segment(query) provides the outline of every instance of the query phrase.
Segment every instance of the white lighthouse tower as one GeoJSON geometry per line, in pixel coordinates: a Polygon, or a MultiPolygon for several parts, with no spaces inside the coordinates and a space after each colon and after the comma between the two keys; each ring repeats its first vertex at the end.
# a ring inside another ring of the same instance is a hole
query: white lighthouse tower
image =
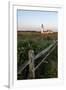
{"type": "Polygon", "coordinates": [[[41,24],[41,33],[45,32],[44,31],[44,26],[45,25],[41,24]]]}

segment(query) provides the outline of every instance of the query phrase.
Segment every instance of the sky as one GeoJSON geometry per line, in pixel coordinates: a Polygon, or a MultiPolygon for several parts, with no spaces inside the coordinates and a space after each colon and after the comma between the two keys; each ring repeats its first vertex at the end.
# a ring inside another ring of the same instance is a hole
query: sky
{"type": "Polygon", "coordinates": [[[17,24],[18,30],[29,30],[27,29],[31,30],[31,29],[35,30],[40,28],[41,26],[41,24],[43,24],[45,28],[49,28],[52,29],[57,30],[58,22],[58,13],[55,11],[34,11],[36,10],[30,11],[32,10],[26,10],[18,9],[17,12],[17,24]]]}

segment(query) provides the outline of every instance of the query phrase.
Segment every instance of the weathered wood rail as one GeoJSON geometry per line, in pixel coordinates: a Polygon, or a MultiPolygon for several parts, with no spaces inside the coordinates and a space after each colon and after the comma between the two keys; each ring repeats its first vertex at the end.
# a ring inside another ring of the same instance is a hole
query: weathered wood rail
{"type": "Polygon", "coordinates": [[[49,46],[45,49],[43,50],[34,57],[34,60],[38,59],[38,58],[46,53],[57,44],[57,41],[53,41],[55,42],[49,46]]]}
{"type": "Polygon", "coordinates": [[[35,71],[45,60],[51,53],[55,48],[57,46],[57,40],[52,43],[52,44],[47,47],[47,48],[41,51],[40,53],[37,54],[37,55],[34,55],[34,50],[29,50],[28,54],[29,60],[26,61],[24,64],[22,64],[22,67],[18,71],[17,73],[20,74],[29,65],[29,78],[35,78],[35,71]],[[42,55],[45,55],[44,57],[41,61],[36,67],[34,66],[34,61],[40,58],[42,55]],[[46,55],[45,54],[46,54],[46,55]]]}

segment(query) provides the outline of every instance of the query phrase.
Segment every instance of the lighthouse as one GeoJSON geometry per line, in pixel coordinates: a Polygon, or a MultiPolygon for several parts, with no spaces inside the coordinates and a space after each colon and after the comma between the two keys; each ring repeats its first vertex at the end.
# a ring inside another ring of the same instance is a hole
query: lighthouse
{"type": "Polygon", "coordinates": [[[41,24],[41,33],[45,32],[44,31],[44,26],[45,25],[41,24]]]}

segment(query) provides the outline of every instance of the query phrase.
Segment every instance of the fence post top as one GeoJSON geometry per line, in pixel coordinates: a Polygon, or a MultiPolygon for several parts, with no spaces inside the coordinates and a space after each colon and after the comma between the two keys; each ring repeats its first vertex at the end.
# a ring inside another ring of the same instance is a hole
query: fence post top
{"type": "Polygon", "coordinates": [[[35,51],[31,49],[28,51],[33,53],[35,51]]]}

